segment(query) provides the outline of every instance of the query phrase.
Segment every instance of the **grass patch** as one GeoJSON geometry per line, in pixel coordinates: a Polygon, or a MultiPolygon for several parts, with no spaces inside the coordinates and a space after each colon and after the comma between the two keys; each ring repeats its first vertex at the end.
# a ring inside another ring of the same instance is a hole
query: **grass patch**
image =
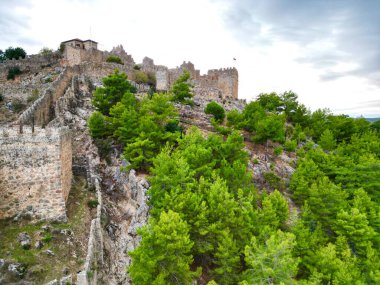
{"type": "MultiPolygon", "coordinates": [[[[22,280],[35,284],[43,284],[54,279],[62,276],[62,268],[67,267],[71,273],[75,273],[83,267],[83,261],[86,255],[89,229],[94,214],[91,209],[87,206],[87,201],[95,200],[95,193],[88,191],[86,179],[82,177],[75,177],[74,181],[67,204],[68,223],[51,223],[41,222],[32,224],[27,221],[14,222],[13,220],[0,220],[0,258],[4,259],[8,262],[19,262],[25,265],[27,269],[25,275],[22,280]],[[31,237],[31,248],[25,251],[17,240],[17,236],[22,232],[26,232],[31,237]],[[34,245],[39,240],[43,242],[44,246],[40,249],[36,249],[34,245]],[[54,256],[50,256],[46,254],[47,248],[54,252],[54,256]],[[41,229],[45,225],[50,225],[48,230],[41,229]]],[[[13,276],[8,276],[7,265],[0,269],[0,273],[4,278],[5,285],[15,281],[13,276]]]]}

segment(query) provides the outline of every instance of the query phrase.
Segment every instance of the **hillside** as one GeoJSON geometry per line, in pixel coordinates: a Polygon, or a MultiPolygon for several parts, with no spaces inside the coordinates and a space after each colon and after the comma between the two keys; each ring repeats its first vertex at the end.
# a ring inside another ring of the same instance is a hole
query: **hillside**
{"type": "MultiPolygon", "coordinates": [[[[378,125],[361,118],[353,119],[344,115],[335,115],[326,110],[309,111],[293,92],[260,94],[257,100],[247,103],[232,96],[236,90],[233,84],[224,87],[226,81],[234,82],[237,71],[230,69],[212,70],[205,78],[199,75],[190,62],[174,70],[158,66],[148,59],[135,69],[133,59],[119,48],[114,51],[126,64],[106,63],[109,54],[98,53],[95,61],[81,61],[71,65],[66,56],[34,71],[26,69],[13,81],[7,81],[0,86],[4,99],[0,107],[7,111],[1,120],[0,140],[1,144],[0,158],[1,202],[0,284],[140,284],[377,284],[380,280],[379,254],[380,238],[380,187],[378,176],[380,165],[380,142],[378,125]],[[155,74],[156,82],[140,81],[138,71],[155,74]],[[36,169],[48,172],[45,178],[32,174],[36,169]],[[15,98],[26,105],[15,110],[15,98]],[[47,195],[52,195],[54,202],[50,203],[47,195]],[[70,143],[65,139],[70,131],[70,143]]],[[[89,59],[81,50],[76,59],[89,59]]]]}

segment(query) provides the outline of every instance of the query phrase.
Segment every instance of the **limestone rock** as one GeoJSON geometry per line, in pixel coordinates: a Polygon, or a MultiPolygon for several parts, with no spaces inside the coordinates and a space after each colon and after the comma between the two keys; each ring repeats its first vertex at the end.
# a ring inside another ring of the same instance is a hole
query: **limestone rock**
{"type": "Polygon", "coordinates": [[[42,230],[46,232],[50,232],[50,226],[49,225],[45,225],[41,227],[42,230]]]}
{"type": "Polygon", "coordinates": [[[59,283],[57,279],[55,279],[45,284],[46,285],[59,285],[59,283]]]}
{"type": "Polygon", "coordinates": [[[55,256],[54,252],[51,250],[49,249],[44,252],[49,256],[55,256]]]}
{"type": "Polygon", "coordinates": [[[62,274],[65,276],[67,276],[69,273],[69,269],[66,267],[65,266],[62,270],[62,274]]]}
{"type": "Polygon", "coordinates": [[[41,249],[44,245],[42,241],[40,240],[36,242],[34,246],[35,246],[36,249],[41,249]]]}
{"type": "Polygon", "coordinates": [[[11,274],[20,278],[24,277],[26,272],[26,266],[24,264],[20,263],[12,263],[8,265],[8,270],[11,274]]]}
{"type": "Polygon", "coordinates": [[[66,276],[65,276],[60,279],[60,283],[58,284],[72,284],[72,276],[70,275],[66,276]]]}
{"type": "Polygon", "coordinates": [[[20,233],[17,238],[17,239],[21,245],[23,249],[27,249],[26,250],[30,249],[31,245],[31,239],[29,235],[25,232],[24,233],[20,233]]]}

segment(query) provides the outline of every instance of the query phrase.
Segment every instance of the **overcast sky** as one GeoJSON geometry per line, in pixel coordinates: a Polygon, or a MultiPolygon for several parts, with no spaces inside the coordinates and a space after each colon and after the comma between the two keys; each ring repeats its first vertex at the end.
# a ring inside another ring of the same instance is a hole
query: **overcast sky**
{"type": "Polygon", "coordinates": [[[312,110],[326,107],[337,113],[343,113],[355,116],[380,117],[380,0],[194,0],[190,1],[174,0],[29,0],[0,0],[0,50],[12,46],[21,46],[30,54],[36,53],[43,47],[58,48],[60,42],[71,38],[92,39],[99,42],[99,49],[108,50],[121,43],[138,64],[145,55],[153,58],[155,63],[173,67],[180,65],[184,60],[193,62],[203,74],[209,69],[234,66],[239,70],[239,97],[252,100],[260,93],[273,91],[281,93],[290,89],[299,95],[299,101],[312,110]]]}

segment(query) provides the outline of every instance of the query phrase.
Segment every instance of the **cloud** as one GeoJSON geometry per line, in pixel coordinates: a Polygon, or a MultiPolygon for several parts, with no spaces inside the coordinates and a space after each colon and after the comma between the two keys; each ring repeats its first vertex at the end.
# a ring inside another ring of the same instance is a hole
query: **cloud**
{"type": "Polygon", "coordinates": [[[231,1],[221,0],[226,6],[224,15],[226,25],[234,34],[239,41],[250,46],[272,45],[278,41],[283,41],[297,44],[300,49],[301,53],[297,59],[297,63],[308,64],[320,71],[322,80],[332,80],[346,76],[354,76],[367,78],[374,84],[380,85],[379,79],[380,63],[380,1],[376,0],[357,1],[353,0],[321,0],[317,1],[309,0],[285,0],[281,1],[273,0],[254,0],[231,1]],[[355,63],[356,67],[352,69],[336,71],[333,67],[346,62],[355,63]]]}
{"type": "Polygon", "coordinates": [[[36,43],[36,40],[28,36],[25,36],[25,30],[28,30],[30,16],[27,11],[32,7],[31,0],[16,0],[14,1],[8,1],[1,6],[0,13],[0,32],[1,36],[0,41],[1,48],[5,49],[9,46],[1,46],[7,44],[21,44],[25,43],[28,46],[31,42],[36,43]]]}
{"type": "Polygon", "coordinates": [[[355,103],[357,104],[341,108],[336,108],[335,107],[334,112],[341,113],[347,113],[355,117],[356,116],[360,116],[358,115],[364,114],[368,117],[379,117],[380,115],[379,111],[380,107],[380,99],[375,99],[377,100],[371,100],[355,103]]]}

